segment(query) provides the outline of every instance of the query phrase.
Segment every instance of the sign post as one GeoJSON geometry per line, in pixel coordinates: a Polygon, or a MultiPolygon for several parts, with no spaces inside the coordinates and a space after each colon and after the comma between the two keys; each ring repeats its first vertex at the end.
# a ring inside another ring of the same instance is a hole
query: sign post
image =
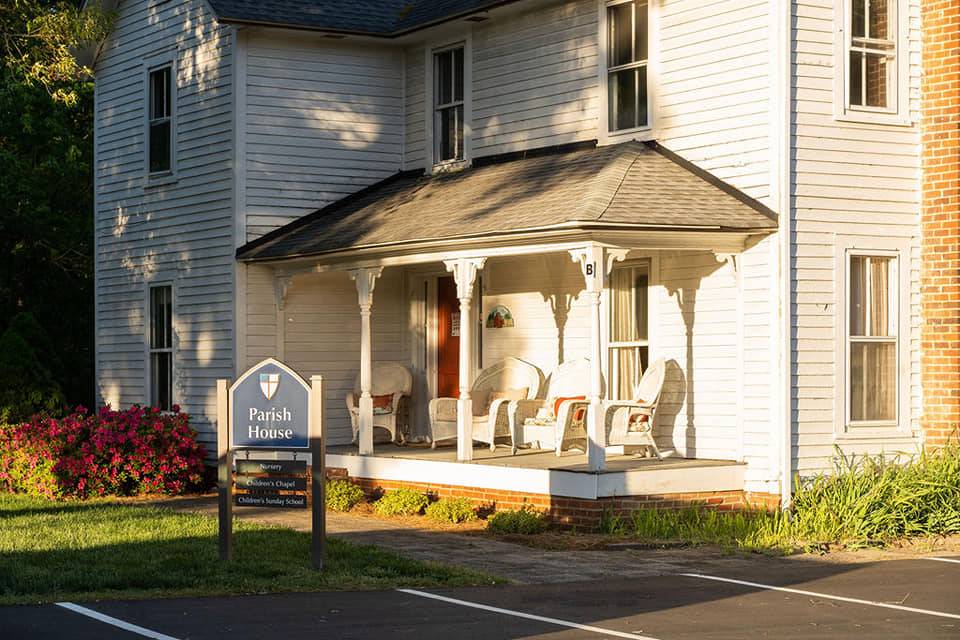
{"type": "Polygon", "coordinates": [[[312,535],[312,557],[314,569],[323,570],[325,558],[325,478],[326,474],[325,455],[325,435],[323,431],[324,424],[323,387],[322,376],[311,376],[310,409],[311,413],[310,420],[309,437],[312,462],[312,523],[311,527],[312,535]]]}
{"type": "Polygon", "coordinates": [[[323,568],[325,547],[325,483],[323,383],[321,376],[312,376],[310,385],[290,368],[274,359],[266,359],[245,372],[227,389],[227,380],[218,380],[217,387],[219,537],[221,560],[229,560],[232,555],[232,509],[234,505],[276,508],[307,508],[306,461],[296,459],[297,453],[309,451],[312,457],[312,564],[318,570],[323,568]],[[294,460],[249,459],[250,450],[293,451],[294,460]],[[236,462],[237,481],[233,481],[233,456],[237,449],[247,450],[247,458],[236,462]]]}
{"type": "Polygon", "coordinates": [[[218,509],[219,555],[222,562],[232,559],[232,507],[231,492],[232,452],[229,445],[229,435],[228,380],[219,379],[217,383],[217,429],[218,451],[218,509]]]}

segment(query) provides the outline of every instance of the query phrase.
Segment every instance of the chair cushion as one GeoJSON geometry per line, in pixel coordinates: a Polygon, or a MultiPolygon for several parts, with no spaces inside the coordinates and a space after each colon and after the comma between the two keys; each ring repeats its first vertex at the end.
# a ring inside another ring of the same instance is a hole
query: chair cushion
{"type": "Polygon", "coordinates": [[[649,416],[645,414],[635,413],[630,415],[628,426],[628,432],[644,432],[650,430],[649,421],[649,416]]]}
{"type": "Polygon", "coordinates": [[[376,395],[372,396],[373,402],[373,411],[374,415],[384,415],[393,413],[393,394],[385,394],[383,395],[376,395]]]}
{"type": "MultiPolygon", "coordinates": [[[[581,401],[586,400],[586,396],[582,395],[577,396],[563,397],[555,398],[553,407],[554,415],[556,417],[559,413],[559,409],[562,403],[566,401],[581,401]]],[[[583,408],[578,411],[582,412],[583,408]]]]}
{"type": "Polygon", "coordinates": [[[511,401],[527,399],[528,387],[512,389],[510,389],[503,391],[491,391],[487,398],[484,414],[489,414],[490,408],[494,401],[502,399],[511,401]]]}

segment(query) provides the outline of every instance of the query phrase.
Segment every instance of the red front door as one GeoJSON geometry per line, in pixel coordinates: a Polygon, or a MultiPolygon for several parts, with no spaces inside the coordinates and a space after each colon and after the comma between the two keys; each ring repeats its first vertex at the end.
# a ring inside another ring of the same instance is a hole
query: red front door
{"type": "Polygon", "coordinates": [[[439,397],[459,397],[459,366],[460,322],[459,301],[457,297],[456,285],[453,277],[440,277],[437,283],[437,379],[437,392],[439,397]]]}

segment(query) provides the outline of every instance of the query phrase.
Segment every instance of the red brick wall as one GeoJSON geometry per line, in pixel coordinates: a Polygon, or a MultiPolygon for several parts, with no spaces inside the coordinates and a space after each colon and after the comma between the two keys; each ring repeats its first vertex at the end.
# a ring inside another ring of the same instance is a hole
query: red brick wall
{"type": "MultiPolygon", "coordinates": [[[[699,504],[720,510],[744,510],[749,508],[778,509],[780,504],[780,496],[771,494],[750,494],[740,491],[685,493],[604,498],[595,500],[559,497],[540,494],[467,487],[442,484],[391,481],[363,478],[350,478],[369,494],[405,487],[428,493],[436,498],[451,497],[466,497],[479,507],[491,512],[519,508],[528,505],[548,513],[553,521],[563,525],[595,528],[604,512],[624,513],[643,508],[679,508],[693,504],[699,504]]],[[[328,476],[346,477],[345,470],[329,470],[328,476]]]]}
{"type": "Polygon", "coordinates": [[[921,12],[923,41],[921,100],[922,154],[922,194],[921,217],[922,236],[921,271],[923,416],[921,422],[927,446],[936,446],[956,438],[960,422],[960,199],[957,194],[960,175],[960,33],[960,0],[923,0],[921,12]]]}

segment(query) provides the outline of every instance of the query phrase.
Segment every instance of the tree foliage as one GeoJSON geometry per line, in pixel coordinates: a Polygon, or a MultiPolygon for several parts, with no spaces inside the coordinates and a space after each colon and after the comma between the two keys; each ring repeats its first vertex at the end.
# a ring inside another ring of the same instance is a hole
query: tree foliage
{"type": "MultiPolygon", "coordinates": [[[[0,332],[5,332],[17,315],[28,311],[41,333],[50,336],[50,345],[42,348],[35,344],[36,334],[26,336],[18,329],[9,340],[20,350],[22,341],[37,356],[38,371],[46,371],[71,402],[92,401],[93,273],[93,92],[91,72],[75,61],[70,53],[103,36],[109,28],[110,17],[97,9],[81,11],[75,4],[45,0],[1,0],[0,5],[0,195],[0,332]]],[[[0,379],[11,380],[19,366],[6,356],[0,364],[0,379]]]]}

